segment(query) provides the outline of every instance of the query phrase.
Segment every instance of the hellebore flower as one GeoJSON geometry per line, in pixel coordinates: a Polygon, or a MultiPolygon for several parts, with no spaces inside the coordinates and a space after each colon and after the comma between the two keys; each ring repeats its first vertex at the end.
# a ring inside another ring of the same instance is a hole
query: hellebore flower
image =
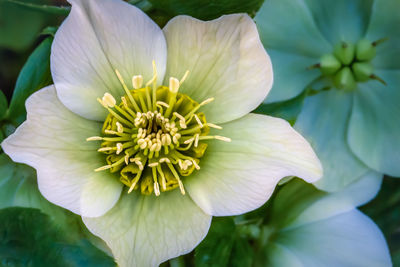
{"type": "Polygon", "coordinates": [[[334,191],[343,187],[367,173],[370,169],[393,176],[400,176],[400,137],[400,125],[396,120],[400,115],[400,62],[395,59],[400,57],[400,28],[395,26],[400,24],[400,2],[396,0],[375,0],[371,1],[355,0],[350,1],[308,0],[303,1],[273,0],[266,2],[256,17],[260,32],[260,36],[274,63],[275,83],[268,102],[288,100],[298,95],[305,89],[314,89],[313,94],[305,99],[304,105],[295,126],[311,143],[316,150],[324,166],[324,178],[315,184],[321,189],[334,191]]]}
{"type": "Polygon", "coordinates": [[[55,35],[51,56],[51,68],[54,84],[35,93],[27,101],[27,120],[2,145],[5,152],[15,161],[31,165],[37,169],[39,189],[48,200],[82,216],[85,224],[91,232],[105,240],[120,266],[154,266],[170,258],[189,252],[203,239],[209,228],[211,217],[240,214],[255,209],[267,201],[280,179],[286,176],[297,176],[313,183],[321,177],[321,166],[310,145],[285,121],[267,116],[248,114],[262,102],[272,85],[272,66],[259,38],[254,22],[245,14],[228,15],[209,22],[204,22],[185,16],[179,16],[170,21],[162,30],[140,10],[122,1],[114,0],[73,0],[71,12],[55,35]]]}
{"type": "Polygon", "coordinates": [[[386,266],[392,266],[388,246],[382,233],[372,220],[355,208],[374,198],[380,187],[383,175],[371,171],[363,178],[334,193],[328,193],[317,190],[313,186],[296,179],[283,186],[273,199],[271,208],[269,212],[269,219],[261,229],[262,243],[266,243],[257,254],[256,259],[266,266],[386,266]]]}

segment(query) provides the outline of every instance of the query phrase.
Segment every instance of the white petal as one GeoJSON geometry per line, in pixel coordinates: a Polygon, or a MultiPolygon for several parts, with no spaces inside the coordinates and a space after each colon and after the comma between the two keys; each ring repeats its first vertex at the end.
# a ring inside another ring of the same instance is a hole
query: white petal
{"type": "MultiPolygon", "coordinates": [[[[279,233],[274,241],[286,248],[296,256],[303,265],[309,267],[332,266],[344,266],[348,267],[353,266],[379,266],[381,267],[392,266],[389,251],[383,235],[379,229],[372,220],[357,210],[353,210],[327,219],[318,221],[292,229],[285,229],[279,233]]],[[[279,263],[279,259],[276,259],[275,263],[279,263]]],[[[270,256],[275,257],[272,252],[270,256]]],[[[278,264],[277,266],[283,266],[278,264]]]]}
{"type": "Polygon", "coordinates": [[[122,193],[122,197],[115,207],[102,217],[96,218],[83,218],[84,222],[90,231],[104,240],[111,249],[119,266],[123,267],[128,266],[157,266],[164,261],[189,252],[204,238],[208,231],[211,221],[211,216],[206,214],[191,200],[189,196],[182,196],[178,189],[170,192],[161,193],[160,197],[150,196],[146,196],[134,191],[132,194],[122,193]]]}
{"type": "Polygon", "coordinates": [[[359,179],[336,193],[327,194],[309,205],[304,210],[295,220],[291,222],[290,227],[293,227],[335,216],[335,215],[349,211],[368,202],[376,196],[381,186],[383,175],[374,171],[370,171],[359,179]]]}
{"type": "Polygon", "coordinates": [[[102,120],[106,114],[104,109],[97,103],[96,98],[102,97],[105,92],[111,92],[116,99],[124,95],[124,91],[114,72],[117,68],[130,88],[132,75],[142,74],[145,81],[152,78],[152,59],[156,62],[160,82],[164,78],[166,63],[166,43],[162,30],[140,10],[132,5],[119,0],[72,0],[72,9],[68,17],[57,32],[53,43],[51,57],[51,71],[58,95],[62,103],[75,113],[90,119],[102,120]]]}
{"type": "Polygon", "coordinates": [[[171,76],[181,78],[187,69],[191,72],[179,91],[187,94],[195,100],[199,102],[211,97],[215,98],[214,102],[205,106],[203,110],[206,114],[208,120],[218,123],[225,122],[241,117],[253,110],[263,101],[271,88],[273,79],[271,62],[261,43],[254,23],[249,16],[241,14],[227,15],[215,20],[205,22],[186,16],[179,16],[171,20],[164,29],[168,47],[168,60],[165,81],[171,76]]]}
{"type": "Polygon", "coordinates": [[[208,214],[219,216],[241,214],[257,208],[267,201],[281,178],[288,176],[298,176],[309,182],[314,182],[320,178],[322,174],[321,164],[310,146],[304,138],[291,128],[290,124],[283,120],[262,115],[249,114],[244,117],[235,121],[223,124],[223,130],[218,131],[218,135],[222,135],[231,138],[232,142],[228,143],[220,141],[210,141],[205,156],[200,162],[201,169],[184,181],[187,190],[195,202],[208,214]]]}
{"type": "Polygon", "coordinates": [[[14,161],[27,164],[35,168],[37,171],[39,190],[51,202],[70,210],[75,213],[86,216],[100,216],[113,207],[119,198],[122,186],[117,177],[106,172],[94,172],[94,169],[104,164],[105,160],[96,150],[99,143],[86,141],[87,137],[98,135],[101,128],[101,124],[79,117],[64,107],[57,97],[54,86],[49,86],[32,95],[26,102],[27,112],[27,120],[10,136],[2,144],[3,149],[14,161]]]}

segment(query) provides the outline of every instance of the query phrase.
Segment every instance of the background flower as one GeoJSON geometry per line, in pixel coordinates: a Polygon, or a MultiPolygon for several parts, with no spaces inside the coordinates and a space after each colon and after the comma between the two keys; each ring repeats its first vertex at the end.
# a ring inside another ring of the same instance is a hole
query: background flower
{"type": "Polygon", "coordinates": [[[268,102],[287,100],[298,95],[307,88],[315,90],[311,95],[305,99],[303,108],[296,123],[295,127],[309,139],[318,153],[323,163],[325,171],[323,179],[317,183],[318,188],[331,191],[337,190],[357,179],[367,172],[369,168],[394,176],[400,176],[399,165],[395,163],[400,159],[400,144],[397,136],[400,131],[399,125],[392,120],[400,115],[399,102],[399,76],[398,64],[391,60],[400,53],[399,28],[393,26],[399,24],[399,17],[395,10],[399,9],[399,2],[390,0],[360,1],[271,1],[265,2],[256,18],[264,45],[268,50],[274,63],[275,75],[275,84],[268,102]],[[332,53],[334,46],[343,41],[355,43],[364,38],[372,42],[386,37],[390,38],[376,47],[377,51],[372,62],[375,74],[387,82],[387,86],[375,80],[357,83],[357,88],[349,92],[335,87],[331,80],[323,77],[319,69],[308,69],[314,64],[319,62],[322,55],[332,53]]]}

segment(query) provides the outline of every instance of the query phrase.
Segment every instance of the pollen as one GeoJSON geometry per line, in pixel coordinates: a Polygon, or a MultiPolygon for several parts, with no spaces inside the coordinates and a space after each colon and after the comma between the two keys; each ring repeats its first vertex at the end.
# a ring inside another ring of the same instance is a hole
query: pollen
{"type": "Polygon", "coordinates": [[[127,188],[127,193],[137,190],[146,195],[153,194],[158,197],[162,192],[179,189],[181,193],[185,194],[184,182],[186,177],[195,172],[200,171],[201,159],[206,152],[208,146],[207,141],[212,140],[231,142],[230,138],[217,135],[209,135],[210,128],[223,129],[218,125],[207,122],[205,114],[201,111],[201,107],[211,103],[215,98],[208,98],[199,103],[188,96],[178,91],[189,74],[188,70],[180,80],[174,77],[170,77],[168,86],[157,86],[157,71],[153,60],[153,76],[143,87],[143,76],[139,74],[132,76],[131,88],[128,87],[119,71],[114,71],[125,93],[119,104],[111,93],[105,93],[98,101],[109,113],[105,120],[101,131],[103,136],[88,137],[86,141],[101,141],[97,151],[104,155],[105,165],[97,167],[96,172],[103,171],[119,174],[119,179],[127,188]]]}

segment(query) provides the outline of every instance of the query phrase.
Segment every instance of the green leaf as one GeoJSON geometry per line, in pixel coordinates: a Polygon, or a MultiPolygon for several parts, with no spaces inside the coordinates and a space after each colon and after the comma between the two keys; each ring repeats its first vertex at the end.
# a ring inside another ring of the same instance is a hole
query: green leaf
{"type": "Polygon", "coordinates": [[[251,267],[253,262],[254,255],[254,251],[247,239],[241,238],[236,238],[234,244],[230,260],[228,266],[237,267],[251,267]]]}
{"type": "Polygon", "coordinates": [[[276,103],[266,104],[261,104],[257,109],[253,111],[253,113],[264,114],[284,119],[288,121],[293,125],[296,121],[297,117],[300,113],[303,106],[304,100],[307,94],[307,89],[302,94],[292,99],[285,101],[276,103]]]}
{"type": "Polygon", "coordinates": [[[76,235],[71,237],[75,238],[79,235],[80,227],[79,223],[80,217],[49,202],[41,195],[38,189],[36,178],[36,171],[27,165],[14,163],[5,153],[0,154],[0,208],[3,208],[15,206],[37,208],[50,215],[60,228],[67,229],[76,235]]]}
{"type": "MultiPolygon", "coordinates": [[[[47,19],[46,17],[39,13],[31,10],[21,9],[21,7],[7,1],[0,0],[0,47],[11,49],[15,51],[19,51],[26,50],[34,41],[47,19]]],[[[48,1],[42,0],[36,0],[37,3],[45,3],[48,1]]],[[[24,2],[28,2],[28,0],[24,0],[24,2]]]]}
{"type": "Polygon", "coordinates": [[[235,224],[232,218],[227,217],[225,218],[214,218],[211,226],[206,238],[205,238],[195,250],[195,264],[197,267],[216,266],[222,267],[224,266],[228,266],[230,256],[234,245],[235,237],[234,233],[236,229],[235,224]]]}
{"type": "Polygon", "coordinates": [[[83,241],[79,243],[70,243],[67,233],[59,231],[58,227],[54,225],[48,216],[37,209],[19,208],[14,207],[0,210],[0,261],[7,266],[105,266],[115,266],[112,259],[95,248],[90,243],[83,241]]]}
{"type": "Polygon", "coordinates": [[[160,11],[167,13],[171,17],[182,14],[189,15],[199,19],[205,20],[209,20],[217,18],[225,14],[240,13],[247,13],[254,17],[255,14],[261,6],[264,0],[249,0],[245,1],[239,0],[194,0],[190,1],[184,0],[148,0],[153,4],[154,8],[160,11]]]}
{"type": "Polygon", "coordinates": [[[375,221],[382,231],[388,243],[392,257],[393,265],[396,266],[400,266],[400,230],[399,232],[400,211],[399,207],[400,203],[400,183],[392,177],[385,177],[382,184],[381,190],[375,199],[360,209],[375,221]]]}
{"type": "Polygon", "coordinates": [[[7,99],[3,92],[4,91],[0,91],[0,120],[3,119],[6,113],[8,108],[8,104],[7,99]]]}
{"type": "MultiPolygon", "coordinates": [[[[103,241],[89,232],[83,224],[81,218],[77,215],[70,212],[49,202],[43,197],[38,189],[36,178],[36,173],[34,169],[26,165],[13,162],[5,153],[0,154],[0,209],[5,208],[18,206],[19,207],[36,208],[47,214],[59,231],[68,232],[68,239],[71,243],[82,242],[87,239],[97,247],[104,251],[108,251],[103,241]]],[[[81,257],[80,261],[85,261],[85,254],[79,251],[72,250],[65,253],[77,254],[76,257],[81,257]]],[[[87,245],[83,244],[87,249],[87,253],[93,253],[98,250],[87,245]]]]}
{"type": "Polygon", "coordinates": [[[51,45],[53,38],[49,37],[40,44],[30,56],[21,71],[18,77],[10,105],[8,117],[12,122],[18,125],[24,121],[26,117],[25,101],[34,92],[52,83],[50,68],[50,55],[51,45]]]}
{"type": "Polygon", "coordinates": [[[71,8],[69,7],[59,6],[55,6],[36,4],[15,0],[2,0],[4,1],[15,5],[23,8],[29,10],[44,12],[59,15],[65,15],[65,16],[69,14],[71,8]]]}
{"type": "Polygon", "coordinates": [[[245,225],[236,225],[232,217],[225,217],[223,218],[214,218],[209,232],[207,236],[199,246],[195,249],[195,265],[198,267],[207,266],[224,267],[222,266],[245,267],[251,267],[253,260],[254,252],[248,240],[252,235],[252,228],[245,225]]]}

